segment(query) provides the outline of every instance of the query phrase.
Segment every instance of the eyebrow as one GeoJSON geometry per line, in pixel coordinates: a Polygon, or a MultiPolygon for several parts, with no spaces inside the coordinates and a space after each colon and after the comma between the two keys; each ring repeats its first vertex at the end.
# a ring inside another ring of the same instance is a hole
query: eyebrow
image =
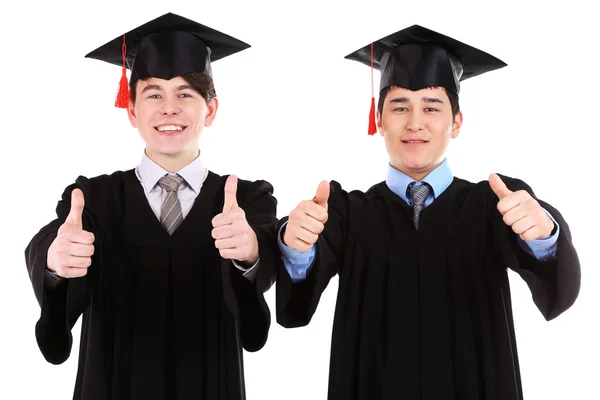
{"type": "MultiPolygon", "coordinates": [[[[163,91],[165,89],[161,86],[156,84],[149,84],[142,90],[142,94],[148,91],[153,90],[163,91]]],[[[190,85],[184,84],[185,85],[181,85],[176,88],[176,91],[186,90],[191,89],[189,90],[193,90],[193,89],[190,85]]]]}
{"type": "MultiPolygon", "coordinates": [[[[424,103],[437,103],[444,104],[444,103],[441,99],[433,97],[424,97],[420,100],[424,103]]],[[[407,98],[405,97],[402,97],[398,98],[394,98],[389,101],[392,103],[408,103],[411,101],[407,98]]]]}

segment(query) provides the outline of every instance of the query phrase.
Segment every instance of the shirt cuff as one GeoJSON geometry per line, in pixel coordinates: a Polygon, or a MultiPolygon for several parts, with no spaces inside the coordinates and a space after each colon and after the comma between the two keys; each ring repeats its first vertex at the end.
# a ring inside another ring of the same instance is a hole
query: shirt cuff
{"type": "MultiPolygon", "coordinates": [[[[278,245],[283,257],[291,262],[295,264],[299,264],[308,262],[311,257],[313,252],[312,249],[304,252],[289,248],[282,240],[283,235],[287,221],[282,225],[277,236],[278,245]]],[[[313,244],[313,249],[315,247],[313,244]]]]}
{"type": "Polygon", "coordinates": [[[294,283],[304,280],[312,266],[313,261],[316,253],[316,244],[311,247],[311,249],[306,252],[295,250],[290,248],[283,242],[282,238],[286,221],[281,228],[277,236],[278,240],[278,245],[281,252],[281,257],[285,268],[291,279],[294,283]]]}
{"type": "Polygon", "coordinates": [[[260,258],[252,267],[246,268],[237,263],[235,260],[231,260],[234,266],[239,270],[244,272],[243,276],[253,282],[254,282],[258,268],[257,268],[260,261],[260,258]]]}
{"type": "Polygon", "coordinates": [[[538,251],[544,251],[550,249],[557,241],[560,231],[560,227],[556,221],[548,211],[544,209],[547,214],[554,224],[555,229],[553,233],[546,238],[536,239],[524,242],[533,250],[538,251]]]}

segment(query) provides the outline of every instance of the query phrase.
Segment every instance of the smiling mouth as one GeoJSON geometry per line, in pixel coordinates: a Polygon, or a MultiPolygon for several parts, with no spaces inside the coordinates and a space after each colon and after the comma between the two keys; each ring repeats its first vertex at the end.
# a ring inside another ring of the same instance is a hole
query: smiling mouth
{"type": "Polygon", "coordinates": [[[403,143],[410,144],[424,144],[429,142],[426,140],[402,140],[403,143]]]}
{"type": "Polygon", "coordinates": [[[187,128],[187,126],[179,125],[163,125],[159,126],[156,126],[154,129],[163,134],[174,134],[179,133],[181,132],[187,128]]]}

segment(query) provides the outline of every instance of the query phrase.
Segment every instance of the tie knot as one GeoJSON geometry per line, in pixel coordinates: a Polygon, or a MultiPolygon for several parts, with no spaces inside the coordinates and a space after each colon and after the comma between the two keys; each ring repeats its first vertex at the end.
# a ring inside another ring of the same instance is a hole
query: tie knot
{"type": "Polygon", "coordinates": [[[165,175],[159,179],[159,183],[163,189],[167,191],[168,192],[176,192],[183,181],[182,177],[178,175],[173,176],[169,175],[165,175]]]}
{"type": "Polygon", "coordinates": [[[420,185],[416,185],[414,181],[412,185],[411,183],[410,191],[413,203],[413,205],[423,205],[430,193],[431,188],[426,182],[420,185]]]}

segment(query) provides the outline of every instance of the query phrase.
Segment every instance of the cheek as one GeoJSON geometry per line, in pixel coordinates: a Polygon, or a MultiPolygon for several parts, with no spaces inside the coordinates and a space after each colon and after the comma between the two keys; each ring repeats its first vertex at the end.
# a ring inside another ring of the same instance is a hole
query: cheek
{"type": "Polygon", "coordinates": [[[449,136],[452,130],[452,126],[448,124],[448,123],[445,119],[441,119],[436,118],[429,121],[427,127],[430,133],[435,137],[440,139],[444,139],[449,136]]]}
{"type": "Polygon", "coordinates": [[[154,113],[151,107],[145,106],[137,106],[136,111],[137,121],[139,125],[145,125],[151,120],[154,113]]]}
{"type": "Polygon", "coordinates": [[[391,143],[398,139],[401,133],[405,131],[406,127],[405,121],[399,116],[390,114],[384,116],[382,120],[381,128],[381,132],[384,137],[385,141],[391,143]]]}

